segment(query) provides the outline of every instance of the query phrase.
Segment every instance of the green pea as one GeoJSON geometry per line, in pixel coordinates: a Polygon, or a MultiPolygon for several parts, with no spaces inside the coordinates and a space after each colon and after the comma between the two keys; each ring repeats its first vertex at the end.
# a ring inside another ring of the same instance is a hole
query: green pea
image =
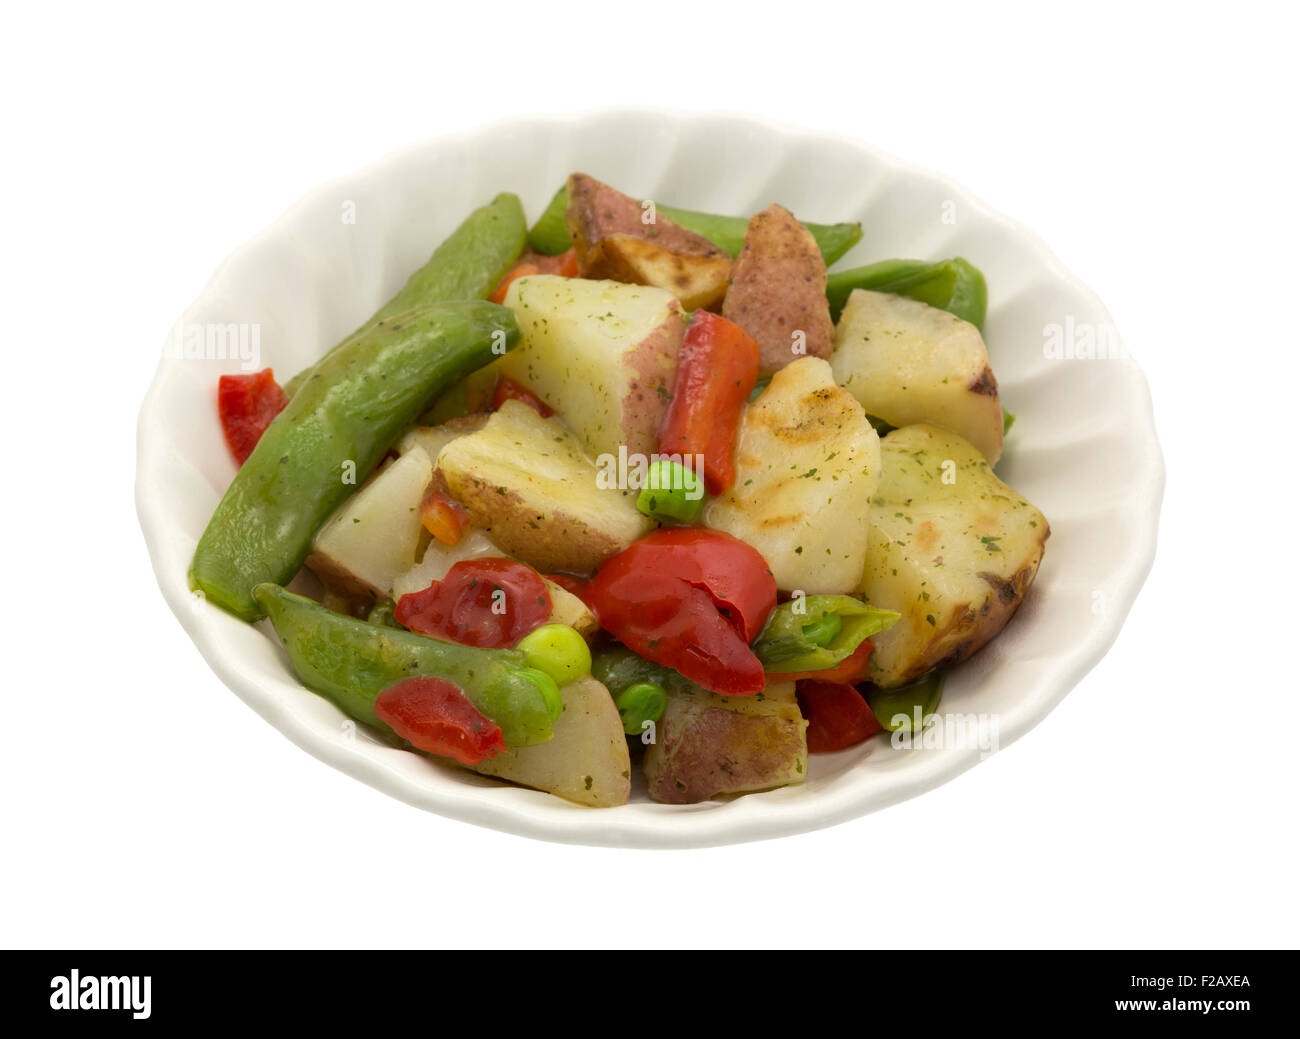
{"type": "Polygon", "coordinates": [[[642,735],[644,722],[658,722],[662,717],[667,705],[667,693],[663,686],[656,683],[640,682],[629,686],[618,695],[615,702],[623,723],[624,732],[630,735],[642,735]]]}
{"type": "Polygon", "coordinates": [[[538,668],[532,667],[526,667],[517,670],[517,674],[528,680],[537,687],[543,696],[548,714],[551,722],[557,721],[563,712],[564,708],[563,700],[556,682],[550,674],[538,668]]]}
{"type": "Polygon", "coordinates": [[[546,624],[532,631],[517,644],[516,649],[524,653],[527,664],[546,673],[560,685],[565,685],[590,673],[592,662],[590,651],[585,640],[575,629],[566,625],[556,624],[546,624]]]}
{"type": "Polygon", "coordinates": [[[803,627],[803,635],[809,641],[821,647],[829,646],[842,630],[843,625],[840,615],[836,613],[828,613],[803,627]]]}
{"type": "Polygon", "coordinates": [[[698,521],[704,508],[705,495],[702,477],[678,462],[668,459],[659,459],[648,468],[646,485],[637,498],[637,509],[643,514],[655,520],[691,524],[698,521]]]}

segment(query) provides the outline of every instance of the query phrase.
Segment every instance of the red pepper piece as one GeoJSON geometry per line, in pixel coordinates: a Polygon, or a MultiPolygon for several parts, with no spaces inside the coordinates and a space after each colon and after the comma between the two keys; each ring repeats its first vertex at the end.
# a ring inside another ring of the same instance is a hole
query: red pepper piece
{"type": "Polygon", "coordinates": [[[555,413],[548,405],[526,388],[514,380],[502,376],[497,379],[490,405],[492,411],[498,410],[507,399],[514,399],[526,404],[540,414],[544,418],[549,417],[555,413]]]}
{"type": "Polygon", "coordinates": [[[761,630],[776,601],[776,584],[762,556],[752,547],[724,533],[695,527],[657,530],[606,561],[582,590],[582,597],[606,629],[641,656],[673,668],[701,686],[724,695],[747,695],[761,690],[766,682],[762,665],[748,645],[761,630]]]}
{"type": "Polygon", "coordinates": [[[288,403],[287,397],[275,380],[271,367],[249,374],[221,375],[218,384],[218,412],[227,444],[240,466],[246,460],[271,422],[288,403]]]}
{"type": "Polygon", "coordinates": [[[470,523],[470,515],[463,505],[449,495],[440,475],[436,473],[426,489],[421,502],[420,511],[422,526],[442,544],[453,546],[457,544],[470,523]]]}
{"type": "Polygon", "coordinates": [[[554,269],[548,269],[543,263],[543,273],[552,273],[567,277],[579,277],[579,268],[574,247],[556,256],[547,258],[551,261],[554,269]]]}
{"type": "Polygon", "coordinates": [[[551,573],[544,575],[548,580],[581,599],[586,581],[573,575],[564,573],[551,573]]]}
{"type": "Polygon", "coordinates": [[[459,687],[443,679],[428,677],[413,677],[399,682],[380,693],[375,704],[376,717],[389,726],[401,737],[425,752],[456,760],[465,766],[473,766],[507,749],[501,729],[478,710],[459,687]]]}
{"type": "Polygon", "coordinates": [[[758,637],[776,604],[777,590],[774,578],[765,560],[752,546],[726,533],[701,527],[661,528],[640,539],[613,560],[626,556],[622,565],[638,569],[667,572],[709,592],[715,603],[727,616],[740,637],[748,644],[758,637]]]}
{"type": "Polygon", "coordinates": [[[680,353],[673,397],[660,432],[659,449],[663,454],[704,455],[704,480],[709,493],[717,495],[729,489],[735,480],[734,449],[743,410],[760,372],[757,341],[737,325],[711,312],[698,310],[687,328],[680,353]]]}
{"type": "Polygon", "coordinates": [[[593,606],[602,626],[639,655],[672,668],[699,685],[722,695],[748,695],[762,690],[767,683],[761,663],[719,610],[707,591],[669,574],[638,571],[606,574],[603,569],[586,588],[587,602],[593,606]]]}
{"type": "Polygon", "coordinates": [[[808,680],[798,682],[797,695],[802,713],[808,721],[807,742],[809,753],[821,753],[837,751],[860,743],[883,729],[864,698],[852,685],[808,680]]]}
{"type": "Polygon", "coordinates": [[[427,590],[402,596],[397,602],[393,617],[402,625],[413,631],[465,645],[483,648],[509,648],[530,631],[549,621],[552,611],[550,594],[540,575],[525,564],[502,558],[483,558],[460,561],[453,565],[443,580],[433,582],[427,590]]]}
{"type": "Polygon", "coordinates": [[[492,303],[503,304],[511,284],[519,278],[542,273],[540,267],[531,263],[520,262],[510,269],[489,298],[492,303]]]}
{"type": "Polygon", "coordinates": [[[493,292],[490,298],[492,302],[502,304],[512,282],[521,277],[540,274],[551,274],[566,277],[577,277],[579,272],[575,250],[571,248],[565,252],[554,256],[546,256],[528,249],[508,272],[493,292]]]}

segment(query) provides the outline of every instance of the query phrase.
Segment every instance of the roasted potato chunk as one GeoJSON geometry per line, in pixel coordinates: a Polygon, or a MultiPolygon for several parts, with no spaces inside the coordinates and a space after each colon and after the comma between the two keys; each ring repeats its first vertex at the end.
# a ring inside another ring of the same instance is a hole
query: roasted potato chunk
{"type": "Polygon", "coordinates": [[[491,366],[531,391],[557,412],[593,459],[603,454],[617,457],[620,445],[629,452],[650,455],[656,450],[658,430],[672,395],[685,324],[681,304],[668,292],[650,287],[540,275],[516,279],[506,296],[506,304],[514,310],[522,334],[520,343],[491,366]]]}
{"type": "Polygon", "coordinates": [[[545,791],[577,803],[594,807],[605,807],[626,804],[630,791],[630,759],[627,741],[617,709],[606,687],[589,676],[561,688],[565,711],[554,724],[552,739],[542,744],[508,750],[475,766],[474,771],[545,791]]]}
{"type": "Polygon", "coordinates": [[[542,571],[590,572],[607,557],[623,549],[652,526],[635,508],[635,491],[602,486],[595,466],[585,457],[578,442],[556,418],[543,418],[526,404],[508,399],[479,431],[453,440],[440,450],[437,469],[449,492],[508,554],[542,571]]]}
{"type": "Polygon", "coordinates": [[[668,705],[656,728],[655,742],[646,749],[643,765],[651,798],[664,803],[695,803],[720,795],[765,789],[804,782],[807,770],[806,724],[797,705],[794,682],[775,682],[755,695],[726,697],[702,690],[670,691],[668,705]]]}
{"type": "Polygon", "coordinates": [[[645,218],[649,212],[640,202],[582,173],[572,174],[567,185],[569,202],[565,214],[581,277],[591,279],[607,279],[624,283],[658,287],[675,295],[687,310],[718,307],[725,295],[732,270],[731,258],[711,242],[655,212],[650,223],[645,218]]]}
{"type": "Polygon", "coordinates": [[[442,448],[456,438],[480,430],[487,420],[489,414],[485,411],[451,419],[435,426],[416,425],[404,434],[397,446],[398,453],[403,455],[415,448],[421,449],[435,465],[442,448]]]}
{"type": "Polygon", "coordinates": [[[1038,570],[1050,529],[1042,513],[994,475],[990,464],[974,446],[953,432],[925,423],[895,429],[881,441],[881,481],[870,512],[870,535],[862,591],[872,605],[898,611],[902,618],[890,629],[874,637],[869,678],[883,688],[910,682],[934,668],[956,664],[972,655],[1003,629],[1023,599],[1038,570]]]}
{"type": "Polygon", "coordinates": [[[651,223],[646,221],[647,209],[642,202],[586,174],[574,172],[567,181],[568,200],[565,217],[581,272],[585,254],[597,243],[609,235],[620,234],[641,238],[655,243],[679,255],[727,255],[707,239],[656,213],[651,223]]]}
{"type": "Polygon", "coordinates": [[[880,474],[880,439],[859,405],[847,391],[835,385],[828,362],[807,356],[780,370],[760,396],[745,409],[737,439],[735,483],[730,490],[710,501],[703,516],[706,525],[732,534],[755,547],[771,567],[780,590],[801,590],[808,594],[853,592],[859,585],[867,549],[867,517],[880,474]]]}
{"type": "Polygon", "coordinates": [[[658,287],[672,293],[686,310],[717,309],[727,291],[732,267],[731,259],[719,251],[717,255],[680,255],[646,239],[623,234],[612,234],[600,240],[588,253],[584,277],[608,279],[624,283],[658,287]]]}
{"type": "Polygon", "coordinates": [[[433,465],[424,449],[414,447],[381,469],[335,512],[317,534],[306,564],[328,588],[347,596],[390,596],[394,580],[413,566],[424,534],[418,507],[433,474],[433,465]]]}
{"type": "Polygon", "coordinates": [[[826,267],[814,237],[789,211],[775,203],[752,217],[746,230],[744,246],[736,261],[721,314],[747,331],[759,344],[761,374],[771,374],[803,356],[830,358],[835,334],[826,297],[826,267]]]}
{"type": "Polygon", "coordinates": [[[860,289],[852,291],[837,327],[831,365],[837,382],[851,392],[868,413],[896,427],[928,422],[953,430],[972,443],[992,465],[1000,458],[1003,442],[1003,417],[997,382],[979,329],[949,313],[905,297],[860,289]]]}

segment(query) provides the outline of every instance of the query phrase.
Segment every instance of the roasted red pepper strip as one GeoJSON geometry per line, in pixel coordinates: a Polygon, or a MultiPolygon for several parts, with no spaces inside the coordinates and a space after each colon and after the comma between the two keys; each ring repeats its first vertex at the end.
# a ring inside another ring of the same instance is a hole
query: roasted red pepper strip
{"type": "Polygon", "coordinates": [[[408,629],[437,638],[479,648],[506,648],[514,646],[522,637],[548,621],[552,612],[550,594],[540,575],[530,567],[512,560],[490,557],[456,562],[443,580],[433,582],[427,590],[401,596],[393,613],[396,620],[408,629]]]}
{"type": "Polygon", "coordinates": [[[582,590],[582,597],[608,631],[641,656],[674,669],[698,685],[724,695],[747,695],[761,690],[766,684],[762,664],[749,648],[750,632],[758,634],[776,602],[776,584],[761,555],[749,545],[723,533],[697,528],[657,530],[606,561],[582,590]]]}
{"type": "Polygon", "coordinates": [[[864,679],[869,659],[873,646],[870,640],[864,640],[852,654],[834,667],[816,671],[793,672],[776,674],[772,677],[781,680],[803,680],[807,679],[836,684],[850,684],[864,679]]]}
{"type": "Polygon", "coordinates": [[[529,406],[539,413],[544,418],[549,417],[555,413],[548,405],[530,391],[512,379],[502,376],[497,379],[490,405],[492,411],[498,410],[508,398],[517,400],[529,406]]]}
{"type": "Polygon", "coordinates": [[[808,722],[807,744],[810,754],[838,751],[862,742],[883,729],[863,696],[851,685],[817,681],[800,681],[797,687],[797,696],[801,711],[808,722]]]}
{"type": "Polygon", "coordinates": [[[742,411],[757,380],[760,354],[755,340],[739,326],[711,312],[697,310],[685,335],[679,357],[673,396],[660,433],[659,450],[663,454],[703,455],[705,485],[712,495],[729,489],[735,480],[734,451],[742,411]]]}
{"type": "Polygon", "coordinates": [[[287,398],[275,380],[271,367],[255,373],[220,376],[218,386],[218,411],[227,444],[240,465],[248,458],[266,429],[287,403],[287,398]]]}
{"type": "Polygon", "coordinates": [[[427,677],[413,677],[399,682],[380,693],[375,703],[375,716],[408,742],[429,753],[453,759],[467,766],[473,766],[507,749],[501,729],[478,710],[458,686],[443,679],[427,677]]]}

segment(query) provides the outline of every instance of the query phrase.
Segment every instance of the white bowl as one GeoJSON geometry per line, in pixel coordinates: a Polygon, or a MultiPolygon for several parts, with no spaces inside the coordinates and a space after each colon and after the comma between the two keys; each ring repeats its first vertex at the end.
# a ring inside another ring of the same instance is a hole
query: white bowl
{"type": "MultiPolygon", "coordinates": [[[[585,171],[629,193],[699,210],[747,215],[777,200],[807,220],[861,220],[865,236],[839,267],[892,257],[967,257],[985,272],[991,297],[985,333],[1006,407],[1019,415],[997,472],[1045,513],[1053,529],[1038,579],[1003,635],[947,679],[942,709],[997,718],[1000,746],[1023,735],[1058,703],[1110,647],[1152,563],[1164,474],[1146,382],[1129,359],[1056,359],[1044,348],[1051,328],[1082,342],[1088,330],[1112,330],[1105,308],[1031,233],[992,212],[946,178],[906,165],[856,142],[737,117],[618,111],[564,118],[524,118],[417,146],[317,190],[224,262],[180,322],[191,325],[232,324],[260,331],[259,367],[271,364],[282,381],[331,346],[386,300],[470,210],[504,189],[518,193],[533,219],[571,170],[585,171]]],[[[447,768],[359,733],[333,705],[298,684],[277,644],[265,633],[190,595],[186,574],[197,540],[235,470],[214,409],[217,374],[240,369],[240,362],[164,357],[140,412],[136,503],[159,584],[174,612],[217,674],[246,702],[299,746],[349,774],[420,808],[514,833],[557,841],[640,847],[700,846],[774,837],[831,825],[929,790],[982,760],[979,746],[894,749],[883,736],[849,751],[813,757],[805,785],[688,806],[656,805],[635,787],[631,804],[613,809],[591,809],[447,768]]]]}

